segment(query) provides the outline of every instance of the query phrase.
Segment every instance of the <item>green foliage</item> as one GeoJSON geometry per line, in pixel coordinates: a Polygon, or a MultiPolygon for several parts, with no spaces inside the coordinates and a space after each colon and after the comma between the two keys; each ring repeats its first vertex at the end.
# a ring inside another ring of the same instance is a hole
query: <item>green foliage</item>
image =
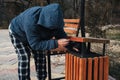
{"type": "Polygon", "coordinates": [[[106,31],[106,36],[108,39],[115,40],[119,40],[120,42],[120,29],[117,29],[113,28],[106,31]]]}

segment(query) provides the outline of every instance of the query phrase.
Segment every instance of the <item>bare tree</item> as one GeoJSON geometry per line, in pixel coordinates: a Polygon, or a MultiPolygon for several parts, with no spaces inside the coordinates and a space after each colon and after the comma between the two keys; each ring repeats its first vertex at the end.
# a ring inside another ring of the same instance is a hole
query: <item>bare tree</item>
{"type": "Polygon", "coordinates": [[[112,4],[110,0],[88,0],[86,6],[86,25],[88,26],[89,32],[90,34],[91,32],[90,36],[99,37],[104,37],[103,33],[104,35],[104,32],[99,28],[104,25],[109,24],[111,23],[111,19],[112,15],[111,16],[112,12],[112,4]]]}

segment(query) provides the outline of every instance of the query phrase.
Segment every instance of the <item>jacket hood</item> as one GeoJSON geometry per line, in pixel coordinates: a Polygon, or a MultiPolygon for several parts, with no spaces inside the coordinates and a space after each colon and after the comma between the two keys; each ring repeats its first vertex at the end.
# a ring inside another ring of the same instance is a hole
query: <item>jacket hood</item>
{"type": "Polygon", "coordinates": [[[38,24],[43,26],[44,27],[49,28],[47,29],[52,29],[63,28],[64,24],[62,11],[59,4],[53,3],[55,4],[50,4],[42,8],[42,10],[40,14],[39,19],[37,23],[38,24]]]}

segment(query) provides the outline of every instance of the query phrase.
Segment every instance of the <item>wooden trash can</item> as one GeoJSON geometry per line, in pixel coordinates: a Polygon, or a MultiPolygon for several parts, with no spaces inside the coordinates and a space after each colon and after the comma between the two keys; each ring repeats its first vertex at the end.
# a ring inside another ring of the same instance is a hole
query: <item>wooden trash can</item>
{"type": "Polygon", "coordinates": [[[102,56],[92,57],[82,58],[69,53],[67,53],[66,56],[65,72],[65,80],[108,80],[109,71],[108,67],[109,69],[109,60],[108,56],[102,56]]]}
{"type": "MultiPolygon", "coordinates": [[[[79,42],[76,44],[79,44],[78,51],[80,52],[74,52],[74,50],[70,50],[66,53],[65,68],[65,80],[108,80],[109,70],[109,57],[105,55],[105,49],[106,43],[107,45],[110,41],[105,39],[91,38],[74,37],[73,37],[70,37],[70,40],[75,42],[79,42]],[[103,45],[103,54],[101,54],[93,52],[90,51],[91,45],[91,43],[102,43],[103,45]],[[86,43],[88,44],[86,47],[86,43]]],[[[67,47],[69,48],[67,49],[74,49],[74,46],[71,47],[71,45],[67,47]]]]}

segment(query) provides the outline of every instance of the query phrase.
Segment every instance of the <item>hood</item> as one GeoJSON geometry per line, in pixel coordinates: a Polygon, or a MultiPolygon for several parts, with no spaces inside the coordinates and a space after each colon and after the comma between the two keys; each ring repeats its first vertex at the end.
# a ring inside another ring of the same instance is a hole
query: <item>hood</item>
{"type": "Polygon", "coordinates": [[[39,19],[37,23],[37,24],[42,25],[42,26],[47,28],[50,29],[54,29],[63,28],[64,24],[62,11],[59,4],[53,3],[55,4],[50,4],[42,8],[42,10],[40,14],[39,19]]]}

